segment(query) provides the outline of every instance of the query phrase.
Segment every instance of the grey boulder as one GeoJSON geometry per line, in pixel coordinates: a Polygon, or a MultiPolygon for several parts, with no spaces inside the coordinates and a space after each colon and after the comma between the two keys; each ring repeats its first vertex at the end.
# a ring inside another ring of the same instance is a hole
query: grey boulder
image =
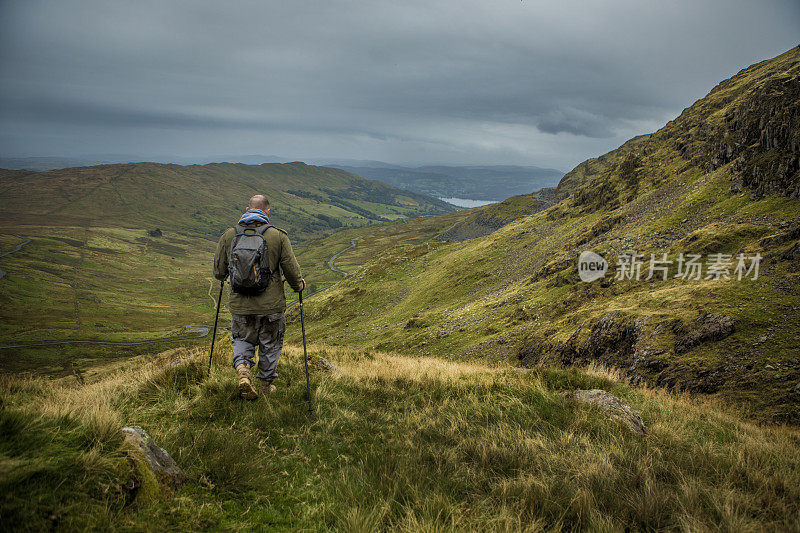
{"type": "Polygon", "coordinates": [[[313,367],[317,369],[328,372],[332,372],[336,371],[336,367],[331,362],[326,359],[322,357],[317,357],[312,360],[308,363],[313,367]]]}
{"type": "Polygon", "coordinates": [[[580,402],[598,406],[606,415],[613,419],[621,421],[635,434],[644,435],[648,433],[647,428],[638,412],[626,401],[600,389],[593,389],[591,390],[576,390],[571,393],[568,392],[560,394],[565,397],[571,397],[580,402]]]}
{"type": "Polygon", "coordinates": [[[157,446],[152,439],[141,427],[134,426],[132,427],[124,427],[122,431],[124,435],[125,441],[131,444],[141,452],[157,479],[168,484],[179,484],[187,478],[182,470],[165,450],[157,446]]]}

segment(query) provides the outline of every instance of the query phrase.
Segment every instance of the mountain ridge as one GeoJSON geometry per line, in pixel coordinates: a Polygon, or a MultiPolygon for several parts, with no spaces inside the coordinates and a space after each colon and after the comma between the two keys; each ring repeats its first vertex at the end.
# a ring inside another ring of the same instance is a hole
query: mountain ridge
{"type": "Polygon", "coordinates": [[[139,163],[104,165],[39,172],[20,170],[0,170],[0,188],[8,206],[0,215],[0,223],[13,224],[34,223],[47,213],[56,214],[65,222],[84,225],[90,221],[141,227],[166,227],[176,231],[198,231],[210,235],[218,235],[237,217],[248,197],[256,193],[264,193],[271,199],[274,221],[294,231],[295,238],[305,239],[345,225],[361,225],[373,221],[450,212],[453,208],[441,201],[365,179],[338,169],[296,163],[251,165],[223,163],[183,166],[175,164],[139,163]]]}
{"type": "Polygon", "coordinates": [[[622,369],[629,379],[665,387],[721,395],[762,419],[797,423],[800,394],[800,345],[792,332],[800,329],[800,241],[800,208],[796,196],[800,120],[794,95],[800,81],[800,47],[748,68],[721,84],[655,133],[634,138],[609,153],[582,163],[566,175],[551,194],[554,205],[545,205],[536,193],[470,211],[471,221],[456,222],[442,242],[386,247],[379,257],[307,306],[312,332],[362,346],[467,359],[475,357],[535,364],[579,365],[594,362],[622,369]],[[671,261],[667,279],[645,280],[648,264],[642,265],[642,279],[616,279],[624,252],[633,250],[645,260],[665,254],[671,261]],[[587,284],[578,277],[578,256],[587,249],[608,259],[608,276],[587,284]],[[700,254],[703,277],[689,280],[677,277],[680,254],[700,254]],[[758,279],[738,279],[734,270],[738,256],[763,258],[758,279]],[[715,254],[730,260],[727,281],[705,277],[715,254]],[[738,124],[747,132],[738,136],[729,129],[738,124]],[[764,127],[763,135],[751,132],[753,123],[764,127]],[[720,150],[729,151],[729,159],[719,160],[720,150]]]}
{"type": "Polygon", "coordinates": [[[267,156],[258,154],[240,155],[218,155],[199,157],[161,156],[146,156],[126,154],[90,154],[71,157],[47,156],[38,156],[0,157],[0,168],[11,170],[21,170],[44,171],[78,167],[136,163],[148,163],[175,164],[183,166],[200,165],[225,162],[258,165],[266,163],[282,163],[288,160],[273,155],[267,156]]]}

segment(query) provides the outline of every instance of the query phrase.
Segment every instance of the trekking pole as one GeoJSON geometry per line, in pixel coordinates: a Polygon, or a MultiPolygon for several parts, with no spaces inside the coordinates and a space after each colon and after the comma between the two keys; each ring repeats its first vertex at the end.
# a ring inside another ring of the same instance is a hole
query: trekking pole
{"type": "Polygon", "coordinates": [[[301,327],[303,339],[304,356],[305,372],[307,384],[307,398],[309,406],[308,411],[309,414],[313,414],[314,411],[311,404],[310,387],[306,342],[305,330],[304,325],[303,305],[302,290],[299,293],[299,302],[301,323],[301,327]]]}
{"type": "Polygon", "coordinates": [[[210,375],[212,362],[213,353],[216,335],[219,313],[221,305],[221,300],[223,292],[224,280],[220,281],[220,288],[215,316],[214,327],[212,335],[212,340],[210,352],[209,359],[208,375],[210,375]]]}

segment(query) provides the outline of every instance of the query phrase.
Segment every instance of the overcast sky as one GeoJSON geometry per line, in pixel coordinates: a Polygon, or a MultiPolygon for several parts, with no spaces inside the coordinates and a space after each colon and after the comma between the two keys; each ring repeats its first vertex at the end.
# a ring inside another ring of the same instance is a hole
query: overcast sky
{"type": "Polygon", "coordinates": [[[107,153],[191,156],[222,154],[274,154],[288,159],[370,159],[409,164],[531,164],[568,170],[583,160],[613,149],[630,137],[658,129],[722,80],[754,62],[773,57],[800,43],[800,0],[705,0],[555,1],[506,0],[220,1],[74,1],[0,0],[0,156],[72,156],[107,153]]]}

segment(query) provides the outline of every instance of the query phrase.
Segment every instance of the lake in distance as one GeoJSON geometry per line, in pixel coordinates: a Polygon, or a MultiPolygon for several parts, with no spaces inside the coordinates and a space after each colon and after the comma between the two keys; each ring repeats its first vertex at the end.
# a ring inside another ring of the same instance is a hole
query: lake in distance
{"type": "Polygon", "coordinates": [[[493,201],[479,200],[456,198],[438,198],[443,201],[462,208],[470,208],[479,207],[499,202],[500,201],[493,201]]]}

